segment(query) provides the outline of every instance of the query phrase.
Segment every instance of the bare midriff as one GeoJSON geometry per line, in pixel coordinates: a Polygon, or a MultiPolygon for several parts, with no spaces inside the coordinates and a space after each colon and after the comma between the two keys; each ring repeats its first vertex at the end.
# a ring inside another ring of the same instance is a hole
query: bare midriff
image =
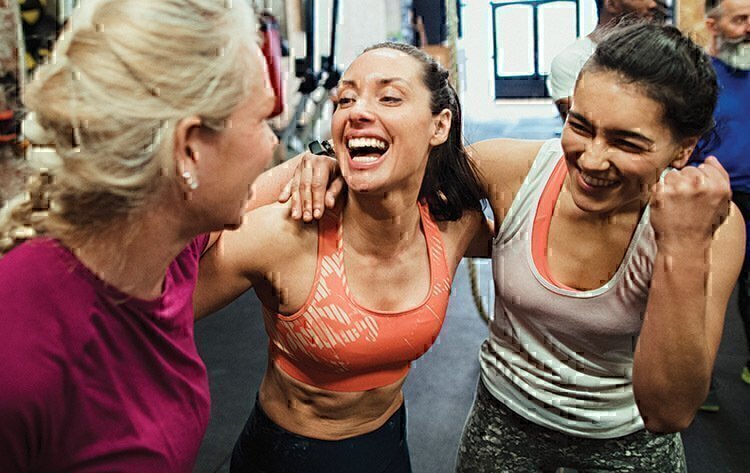
{"type": "Polygon", "coordinates": [[[285,430],[302,436],[324,440],[339,440],[365,434],[377,430],[398,410],[403,402],[402,388],[405,377],[389,385],[359,392],[342,392],[326,390],[300,382],[277,368],[273,363],[269,363],[260,389],[259,400],[263,410],[270,419],[285,430]]]}

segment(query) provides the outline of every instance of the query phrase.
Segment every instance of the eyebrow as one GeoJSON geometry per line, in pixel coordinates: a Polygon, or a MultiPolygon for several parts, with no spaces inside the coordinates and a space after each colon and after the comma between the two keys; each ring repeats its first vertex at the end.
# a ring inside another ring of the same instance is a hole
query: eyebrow
{"type": "MultiPolygon", "coordinates": [[[[654,145],[656,143],[651,139],[638,132],[630,130],[605,130],[606,135],[636,139],[642,141],[650,146],[654,145]]],[[[591,122],[582,115],[581,114],[571,110],[568,110],[568,115],[588,126],[592,126],[591,122]]]]}
{"type": "MultiPolygon", "coordinates": [[[[409,82],[403,78],[397,77],[391,77],[387,78],[382,78],[377,80],[378,85],[382,86],[389,85],[395,82],[402,82],[408,86],[409,82]]],[[[357,88],[357,81],[349,80],[341,80],[339,83],[339,87],[343,87],[346,86],[350,87],[357,88]]]]}

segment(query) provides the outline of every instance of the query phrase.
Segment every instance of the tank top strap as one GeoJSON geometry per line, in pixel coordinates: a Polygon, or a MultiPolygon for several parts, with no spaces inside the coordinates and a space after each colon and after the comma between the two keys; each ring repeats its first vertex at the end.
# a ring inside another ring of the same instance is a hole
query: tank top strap
{"type": "Polygon", "coordinates": [[[418,204],[421,216],[422,227],[424,232],[429,256],[432,278],[433,283],[449,278],[450,272],[447,262],[445,247],[441,232],[436,223],[431,216],[428,205],[420,202],[418,204]]]}
{"type": "Polygon", "coordinates": [[[318,235],[318,265],[324,257],[332,257],[342,251],[342,225],[341,223],[343,212],[341,207],[338,206],[333,209],[326,211],[319,222],[318,235]]]}

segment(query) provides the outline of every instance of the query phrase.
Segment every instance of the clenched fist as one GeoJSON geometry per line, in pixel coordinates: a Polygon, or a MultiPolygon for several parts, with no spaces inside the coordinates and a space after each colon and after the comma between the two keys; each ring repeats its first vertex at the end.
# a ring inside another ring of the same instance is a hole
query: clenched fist
{"type": "Polygon", "coordinates": [[[723,222],[728,215],[731,197],[730,181],[728,174],[716,158],[712,156],[706,159],[704,163],[696,167],[689,166],[679,170],[667,173],[664,179],[654,185],[651,197],[651,224],[656,234],[658,248],[662,250],[708,248],[714,232],[723,222]]]}

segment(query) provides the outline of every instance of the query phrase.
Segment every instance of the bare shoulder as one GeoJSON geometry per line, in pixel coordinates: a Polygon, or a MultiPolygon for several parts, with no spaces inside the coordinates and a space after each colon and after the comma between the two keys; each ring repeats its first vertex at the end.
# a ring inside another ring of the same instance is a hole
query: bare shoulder
{"type": "Polygon", "coordinates": [[[487,190],[496,219],[501,220],[530,170],[537,155],[545,141],[537,141],[502,139],[494,139],[473,144],[467,148],[470,155],[480,170],[480,177],[487,190]]]}
{"type": "Polygon", "coordinates": [[[298,253],[308,250],[308,246],[317,239],[317,224],[307,224],[294,220],[290,216],[289,203],[275,203],[252,210],[245,215],[241,226],[236,230],[225,231],[222,236],[225,258],[230,259],[237,258],[237,262],[241,264],[243,273],[261,273],[274,270],[274,263],[293,256],[298,253]]]}

